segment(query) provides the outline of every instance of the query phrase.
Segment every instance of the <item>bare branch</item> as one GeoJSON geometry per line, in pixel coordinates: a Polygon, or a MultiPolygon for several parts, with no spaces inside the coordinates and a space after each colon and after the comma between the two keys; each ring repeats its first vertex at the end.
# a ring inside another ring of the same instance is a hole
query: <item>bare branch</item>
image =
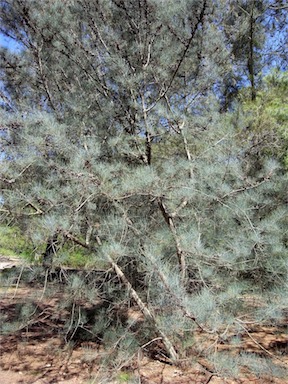
{"type": "Polygon", "coordinates": [[[186,278],[186,261],[184,252],[182,249],[178,235],[175,224],[174,225],[173,217],[169,213],[163,201],[163,198],[159,198],[158,201],[158,205],[167,224],[168,225],[173,237],[175,242],[178,260],[179,265],[181,274],[182,281],[184,282],[186,278]]]}
{"type": "Polygon", "coordinates": [[[172,361],[178,361],[178,356],[176,350],[167,336],[159,327],[157,323],[156,319],[152,312],[150,311],[146,305],[141,299],[137,293],[133,288],[131,284],[123,272],[118,265],[109,254],[105,255],[118,276],[126,287],[131,296],[135,301],[141,311],[147,320],[153,324],[156,330],[161,337],[163,341],[165,347],[172,361]]]}

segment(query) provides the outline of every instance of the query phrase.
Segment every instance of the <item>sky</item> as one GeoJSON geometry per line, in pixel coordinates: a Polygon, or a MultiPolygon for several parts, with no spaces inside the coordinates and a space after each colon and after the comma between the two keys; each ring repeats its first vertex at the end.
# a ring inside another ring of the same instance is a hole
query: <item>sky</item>
{"type": "Polygon", "coordinates": [[[17,49],[21,49],[20,46],[21,48],[20,44],[19,44],[12,39],[7,37],[1,33],[0,34],[0,47],[9,48],[9,50],[13,51],[17,51],[17,49]]]}

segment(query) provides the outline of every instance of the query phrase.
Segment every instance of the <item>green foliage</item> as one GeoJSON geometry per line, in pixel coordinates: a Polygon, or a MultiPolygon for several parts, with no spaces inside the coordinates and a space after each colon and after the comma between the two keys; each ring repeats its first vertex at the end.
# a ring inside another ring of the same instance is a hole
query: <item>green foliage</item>
{"type": "Polygon", "coordinates": [[[120,383],[127,383],[131,382],[131,374],[128,372],[120,372],[118,376],[118,379],[120,383]]]}
{"type": "Polygon", "coordinates": [[[19,256],[31,260],[33,256],[33,247],[27,242],[27,238],[21,233],[20,229],[14,226],[14,227],[4,225],[0,225],[0,254],[6,256],[19,256]]]}
{"type": "Polygon", "coordinates": [[[55,265],[59,264],[64,267],[64,266],[68,266],[74,268],[84,268],[93,263],[93,255],[91,255],[91,253],[84,249],[79,246],[70,247],[66,245],[66,246],[61,247],[61,248],[57,253],[57,254],[55,258],[55,265]]]}
{"type": "MultiPolygon", "coordinates": [[[[44,252],[51,239],[55,239],[54,264],[67,265],[81,269],[88,266],[107,270],[101,284],[89,281],[89,272],[73,274],[65,286],[67,302],[62,305],[71,313],[65,329],[67,342],[81,336],[98,337],[114,352],[109,358],[118,368],[123,366],[128,354],[154,338],[157,332],[176,343],[183,337],[183,329],[198,327],[220,334],[226,327],[235,326],[238,312],[245,311],[244,294],[263,296],[263,292],[272,293],[282,304],[278,311],[269,306],[269,318],[277,323],[285,311],[282,294],[287,280],[287,175],[282,167],[287,155],[286,74],[268,76],[253,103],[248,89],[241,91],[243,112],[224,112],[221,103],[225,97],[223,89],[233,78],[249,76],[254,96],[255,86],[256,56],[251,57],[261,45],[256,36],[251,47],[249,32],[262,13],[261,2],[239,8],[237,3],[225,23],[221,14],[227,2],[220,2],[220,11],[212,2],[199,0],[127,2],[117,1],[55,3],[43,5],[28,0],[26,7],[19,0],[10,0],[3,9],[4,28],[23,43],[23,50],[19,53],[1,52],[5,65],[1,73],[4,91],[9,97],[1,112],[3,128],[0,137],[3,153],[1,160],[1,215],[12,220],[32,239],[34,245],[44,252]],[[134,332],[128,319],[115,316],[115,308],[126,308],[132,291],[153,313],[140,332],[134,332]],[[109,305],[91,314],[86,307],[100,298],[109,305]],[[235,60],[239,66],[245,62],[245,73],[233,72],[235,60]],[[250,21],[235,34],[241,20],[250,21]]],[[[230,356],[216,354],[213,358],[217,372],[231,376],[238,374],[238,361],[230,356]]],[[[252,319],[263,317],[263,312],[255,309],[249,313],[252,319]]]]}
{"type": "Polygon", "coordinates": [[[248,90],[243,91],[242,98],[242,104],[247,123],[247,129],[243,136],[251,142],[250,153],[260,157],[273,157],[280,160],[287,169],[288,163],[288,151],[287,153],[288,140],[288,73],[284,72],[274,71],[263,79],[263,83],[257,94],[256,100],[252,102],[247,99],[247,94],[248,90]]]}
{"type": "Polygon", "coordinates": [[[240,366],[239,363],[239,359],[238,359],[234,357],[229,354],[223,353],[215,353],[212,359],[212,363],[214,364],[214,368],[218,375],[226,377],[235,377],[239,376],[239,370],[240,366]]]}
{"type": "Polygon", "coordinates": [[[258,377],[267,377],[268,374],[271,377],[276,377],[285,379],[287,376],[287,371],[282,367],[272,362],[268,359],[264,357],[258,357],[257,355],[248,353],[241,355],[239,361],[242,366],[246,367],[253,373],[258,377]]]}

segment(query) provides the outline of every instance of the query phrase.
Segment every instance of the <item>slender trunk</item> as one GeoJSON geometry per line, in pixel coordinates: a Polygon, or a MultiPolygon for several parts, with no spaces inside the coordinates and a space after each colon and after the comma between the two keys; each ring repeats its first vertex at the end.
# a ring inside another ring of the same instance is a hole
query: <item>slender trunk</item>
{"type": "Polygon", "coordinates": [[[158,327],[156,319],[152,313],[141,299],[137,293],[133,288],[131,284],[123,272],[120,268],[108,254],[107,258],[115,272],[119,278],[126,287],[131,296],[135,301],[141,311],[146,319],[154,326],[156,331],[161,337],[164,345],[172,361],[178,361],[178,356],[176,351],[174,347],[169,339],[163,331],[158,327]]]}
{"type": "Polygon", "coordinates": [[[145,134],[146,138],[146,152],[147,164],[150,165],[151,165],[152,157],[151,138],[151,136],[148,130],[147,130],[145,134]]]}
{"type": "MultiPolygon", "coordinates": [[[[188,144],[187,139],[183,130],[184,125],[185,123],[185,119],[182,124],[178,126],[180,127],[178,128],[182,137],[185,151],[187,159],[191,165],[191,161],[192,159],[188,144]]],[[[189,178],[192,179],[193,177],[193,171],[192,164],[189,171],[189,178]]]]}
{"type": "MultiPolygon", "coordinates": [[[[156,331],[161,337],[166,350],[170,357],[172,361],[177,361],[178,357],[177,353],[173,345],[167,336],[158,326],[157,321],[155,317],[152,312],[148,309],[147,305],[143,302],[122,270],[109,254],[106,254],[106,258],[111,265],[115,272],[126,288],[132,298],[136,303],[146,319],[148,321],[153,325],[156,331]]],[[[67,232],[62,232],[66,237],[72,241],[82,246],[87,249],[92,249],[72,235],[67,232]]],[[[98,237],[97,242],[100,247],[102,244],[100,239],[98,237]]]]}
{"type": "Polygon", "coordinates": [[[147,165],[151,165],[152,157],[152,146],[151,148],[152,140],[151,135],[149,129],[148,121],[147,110],[145,104],[145,100],[143,95],[141,95],[142,102],[143,116],[145,127],[145,135],[146,139],[145,140],[145,148],[146,146],[145,155],[146,163],[147,165]]]}
{"type": "MultiPolygon", "coordinates": [[[[162,199],[159,199],[158,204],[164,218],[171,232],[175,242],[178,261],[179,266],[181,275],[182,282],[185,283],[186,277],[186,260],[184,252],[183,252],[174,222],[173,217],[175,217],[175,215],[170,215],[162,199]]],[[[185,204],[186,206],[186,201],[185,204]]]]}
{"type": "Polygon", "coordinates": [[[254,26],[255,22],[254,17],[254,3],[253,1],[250,17],[250,21],[249,40],[249,48],[248,67],[249,77],[251,85],[251,99],[253,102],[256,98],[255,79],[255,73],[254,52],[254,26]]]}
{"type": "Polygon", "coordinates": [[[55,233],[55,234],[49,237],[47,243],[45,251],[43,255],[43,260],[42,264],[44,268],[49,269],[53,268],[52,267],[54,254],[55,256],[57,249],[57,247],[58,233],[55,233]]]}

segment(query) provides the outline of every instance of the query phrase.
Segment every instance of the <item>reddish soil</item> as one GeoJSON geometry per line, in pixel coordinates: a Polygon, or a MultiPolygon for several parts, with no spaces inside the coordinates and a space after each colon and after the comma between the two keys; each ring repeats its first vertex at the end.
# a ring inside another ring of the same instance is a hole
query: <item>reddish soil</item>
{"type": "MultiPolygon", "coordinates": [[[[32,287],[16,287],[5,290],[0,288],[0,321],[9,323],[10,319],[15,317],[16,305],[32,297],[37,306],[38,310],[25,324],[19,324],[17,331],[3,334],[0,339],[0,384],[46,384],[59,383],[114,384],[121,383],[162,384],[207,384],[238,383],[246,384],[250,383],[259,384],[271,383],[280,384],[288,383],[287,378],[275,378],[272,371],[260,377],[255,376],[243,367],[238,378],[228,378],[216,368],[205,357],[204,351],[227,352],[234,356],[242,352],[252,352],[260,357],[265,357],[283,370],[288,368],[288,337],[286,327],[280,329],[270,326],[256,325],[243,332],[241,342],[236,345],[226,341],[215,339],[215,335],[210,335],[198,333],[195,338],[195,346],[191,346],[191,354],[184,358],[178,366],[174,366],[156,353],[148,355],[146,350],[140,348],[138,354],[117,365],[109,364],[109,352],[97,342],[88,342],[66,343],[60,331],[67,320],[65,311],[59,312],[57,305],[62,296],[58,294],[51,298],[42,298],[42,291],[32,287]],[[103,365],[103,357],[108,357],[108,364],[103,365]]],[[[139,322],[143,321],[136,308],[132,308],[129,315],[139,317],[139,322]]],[[[159,347],[159,342],[151,343],[151,348],[159,347]]]]}

